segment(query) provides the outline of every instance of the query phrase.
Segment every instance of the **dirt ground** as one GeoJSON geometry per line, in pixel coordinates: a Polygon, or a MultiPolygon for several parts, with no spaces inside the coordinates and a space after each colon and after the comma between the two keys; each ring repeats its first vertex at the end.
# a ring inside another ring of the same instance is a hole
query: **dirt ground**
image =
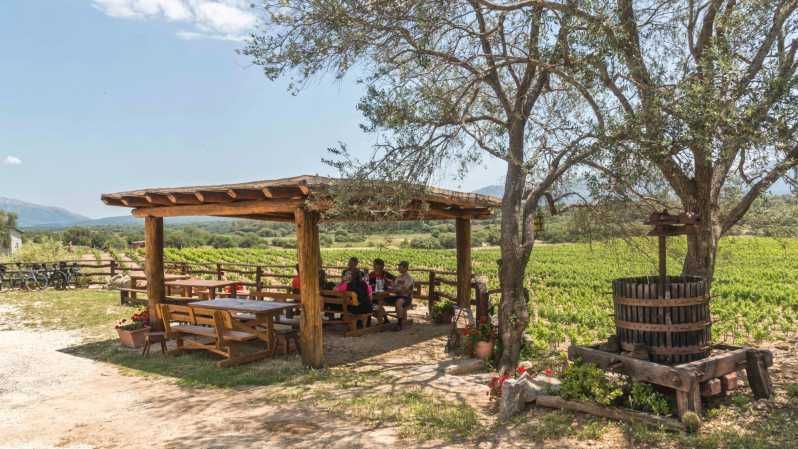
{"type": "MultiPolygon", "coordinates": [[[[569,436],[535,441],[518,437],[525,431],[518,425],[533,421],[550,412],[533,408],[508,427],[490,427],[479,440],[457,445],[434,441],[410,441],[400,438],[399,429],[387,423],[368,424],[297,401],[266,401],[277,386],[226,389],[185,387],[168,377],[133,375],[116,366],[73,355],[63,350],[82,344],[82,336],[77,332],[36,329],[16,329],[2,321],[7,311],[0,304],[0,449],[98,448],[375,448],[492,448],[541,447],[564,448],[631,448],[642,447],[615,425],[605,427],[599,439],[582,440],[569,436]]],[[[444,351],[446,327],[421,322],[402,332],[385,332],[360,338],[345,338],[331,334],[324,340],[330,363],[389,374],[397,381],[391,388],[401,389],[419,386],[449,400],[461,401],[488,415],[491,405],[486,394],[487,373],[453,377],[443,371],[453,361],[444,351]]],[[[798,339],[775,344],[774,383],[778,389],[789,383],[798,383],[798,339]]],[[[774,400],[752,410],[751,419],[763,416],[786,400],[783,393],[774,400]]],[[[565,420],[584,423],[584,418],[565,415],[565,420]]]]}

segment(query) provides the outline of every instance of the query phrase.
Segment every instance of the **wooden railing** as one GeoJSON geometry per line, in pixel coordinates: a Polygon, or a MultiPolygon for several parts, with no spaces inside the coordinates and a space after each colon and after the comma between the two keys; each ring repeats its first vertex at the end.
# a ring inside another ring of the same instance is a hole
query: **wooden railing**
{"type": "MultiPolygon", "coordinates": [[[[208,277],[217,279],[240,280],[240,284],[253,290],[255,294],[275,290],[287,292],[291,290],[291,280],[294,276],[294,265],[233,263],[217,262],[188,262],[166,261],[164,265],[165,272],[200,277],[208,277]]],[[[87,261],[73,260],[53,262],[25,263],[21,265],[26,268],[45,264],[49,267],[63,263],[69,265],[76,264],[80,269],[77,285],[106,285],[109,279],[118,274],[128,272],[141,272],[142,268],[134,261],[111,260],[87,261]]],[[[422,268],[414,268],[409,270],[413,275],[415,282],[414,298],[428,301],[430,307],[434,302],[444,298],[457,302],[456,288],[457,284],[457,272],[422,268]]],[[[486,284],[472,278],[470,302],[478,306],[477,316],[487,315],[490,295],[497,292],[487,289],[486,284]]],[[[341,266],[323,266],[331,280],[336,280],[345,267],[341,266]]],[[[29,270],[19,270],[17,263],[6,263],[6,278],[17,272],[29,272],[29,270]]]]}

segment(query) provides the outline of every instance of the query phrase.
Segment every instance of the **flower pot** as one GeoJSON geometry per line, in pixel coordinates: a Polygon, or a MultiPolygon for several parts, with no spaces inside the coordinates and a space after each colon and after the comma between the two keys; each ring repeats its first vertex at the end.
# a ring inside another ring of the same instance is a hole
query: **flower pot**
{"type": "Polygon", "coordinates": [[[146,336],[150,329],[148,326],[143,328],[134,330],[128,330],[117,328],[117,331],[120,339],[120,343],[124,346],[132,348],[139,348],[143,346],[146,336]]]}
{"type": "Polygon", "coordinates": [[[493,343],[488,341],[477,341],[474,347],[474,356],[482,360],[487,360],[491,355],[493,347],[493,343]]]}

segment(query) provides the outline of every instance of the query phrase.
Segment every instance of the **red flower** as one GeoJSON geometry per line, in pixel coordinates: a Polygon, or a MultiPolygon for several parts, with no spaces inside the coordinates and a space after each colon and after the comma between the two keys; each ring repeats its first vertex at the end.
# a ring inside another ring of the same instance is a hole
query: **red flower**
{"type": "Polygon", "coordinates": [[[545,369],[543,373],[547,376],[553,376],[555,374],[553,370],[551,369],[545,369]]]}
{"type": "Polygon", "coordinates": [[[518,366],[516,371],[519,375],[523,375],[526,371],[526,368],[522,366],[518,366]]]}

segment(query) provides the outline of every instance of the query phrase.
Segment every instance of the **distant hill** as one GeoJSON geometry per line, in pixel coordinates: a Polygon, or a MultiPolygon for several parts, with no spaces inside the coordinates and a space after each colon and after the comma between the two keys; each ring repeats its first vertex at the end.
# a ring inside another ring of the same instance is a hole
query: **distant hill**
{"type": "MultiPolygon", "coordinates": [[[[143,226],[144,219],[129,215],[123,215],[89,220],[72,224],[69,226],[90,227],[115,226],[123,226],[138,225],[143,226]]],[[[199,216],[189,216],[187,217],[173,217],[164,219],[167,225],[177,224],[181,225],[186,224],[192,224],[214,222],[230,220],[235,220],[230,218],[199,216]]]]}
{"type": "Polygon", "coordinates": [[[0,197],[0,210],[3,210],[15,213],[18,217],[18,226],[22,228],[42,226],[55,227],[69,226],[80,222],[84,222],[90,220],[89,218],[62,208],[49,206],[44,206],[8,198],[0,197]]]}
{"type": "Polygon", "coordinates": [[[504,185],[490,185],[481,188],[472,192],[478,194],[495,196],[501,198],[503,195],[504,189],[504,185]]]}

